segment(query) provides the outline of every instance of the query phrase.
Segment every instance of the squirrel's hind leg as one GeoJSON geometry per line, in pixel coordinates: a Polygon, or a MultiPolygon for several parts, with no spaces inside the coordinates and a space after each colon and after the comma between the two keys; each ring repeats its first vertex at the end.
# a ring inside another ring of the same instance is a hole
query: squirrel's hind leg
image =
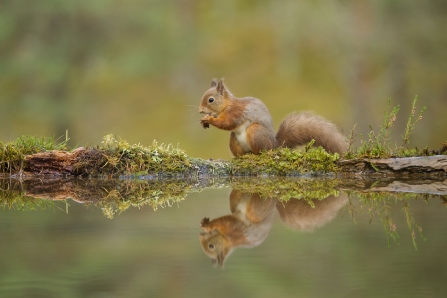
{"type": "Polygon", "coordinates": [[[270,131],[262,125],[256,123],[249,126],[246,131],[247,142],[251,148],[251,151],[255,154],[259,154],[260,151],[265,150],[270,150],[277,147],[277,143],[274,136],[274,132],[270,131]]]}
{"type": "Polygon", "coordinates": [[[237,139],[235,133],[233,132],[231,132],[230,137],[230,143],[229,141],[230,150],[235,157],[240,156],[246,153],[247,153],[243,148],[237,139]]]}

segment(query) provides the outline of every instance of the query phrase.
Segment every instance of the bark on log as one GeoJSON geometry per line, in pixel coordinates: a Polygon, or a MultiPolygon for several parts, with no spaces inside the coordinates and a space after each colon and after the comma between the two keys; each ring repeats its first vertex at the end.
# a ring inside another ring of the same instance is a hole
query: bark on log
{"type": "Polygon", "coordinates": [[[28,155],[25,158],[25,165],[23,170],[28,173],[34,175],[59,176],[84,175],[89,174],[93,167],[97,166],[104,163],[104,156],[98,151],[94,149],[87,149],[83,147],[79,147],[71,152],[55,150],[28,155]]]}
{"type": "Polygon", "coordinates": [[[401,158],[377,159],[363,159],[341,160],[338,163],[342,174],[349,174],[357,176],[369,176],[373,177],[378,176],[382,177],[395,176],[445,176],[447,172],[447,155],[436,155],[434,156],[425,156],[401,158]]]}

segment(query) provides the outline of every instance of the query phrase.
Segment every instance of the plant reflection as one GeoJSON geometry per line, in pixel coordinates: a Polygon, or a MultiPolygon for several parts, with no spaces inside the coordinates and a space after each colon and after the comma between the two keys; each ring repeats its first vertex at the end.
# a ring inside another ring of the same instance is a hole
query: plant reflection
{"type": "MultiPolygon", "coordinates": [[[[392,202],[402,204],[401,209],[405,217],[405,221],[410,232],[414,248],[417,249],[416,236],[418,231],[422,239],[425,239],[422,232],[422,227],[416,223],[414,216],[409,207],[411,200],[423,199],[428,203],[429,198],[438,196],[433,196],[426,194],[402,193],[386,193],[382,192],[360,193],[355,193],[348,191],[349,195],[349,203],[346,208],[354,221],[355,222],[355,216],[358,212],[353,203],[354,198],[360,205],[360,213],[364,210],[368,213],[371,223],[377,216],[381,222],[389,245],[392,238],[395,242],[399,242],[399,236],[393,214],[392,213],[392,202]]],[[[441,205],[445,205],[443,196],[439,196],[441,200],[441,205]]]]}
{"type": "Polygon", "coordinates": [[[222,216],[214,219],[210,221],[207,217],[203,218],[201,222],[201,227],[203,231],[200,235],[200,242],[203,250],[213,263],[222,266],[227,257],[238,247],[255,247],[261,244],[269,234],[272,224],[275,212],[276,210],[285,225],[294,230],[307,231],[311,231],[326,224],[334,218],[338,211],[349,201],[345,194],[341,194],[337,196],[330,195],[323,199],[291,199],[284,201],[274,198],[261,199],[258,193],[247,193],[233,189],[230,195],[230,206],[231,214],[222,216]]]}

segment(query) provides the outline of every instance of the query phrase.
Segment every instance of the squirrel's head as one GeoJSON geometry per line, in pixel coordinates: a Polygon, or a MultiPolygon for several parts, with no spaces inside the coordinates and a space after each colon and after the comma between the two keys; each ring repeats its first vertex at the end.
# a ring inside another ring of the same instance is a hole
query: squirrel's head
{"type": "Polygon", "coordinates": [[[218,116],[226,106],[228,104],[227,100],[231,95],[231,94],[224,84],[222,79],[217,82],[217,80],[213,79],[211,84],[211,88],[204,93],[206,94],[203,95],[199,109],[199,113],[210,115],[214,117],[218,117],[218,116]]]}
{"type": "Polygon", "coordinates": [[[200,241],[202,248],[204,252],[211,260],[213,264],[217,264],[220,266],[222,266],[226,257],[230,254],[233,248],[231,246],[225,238],[218,230],[211,230],[213,231],[203,232],[200,235],[200,241]]]}

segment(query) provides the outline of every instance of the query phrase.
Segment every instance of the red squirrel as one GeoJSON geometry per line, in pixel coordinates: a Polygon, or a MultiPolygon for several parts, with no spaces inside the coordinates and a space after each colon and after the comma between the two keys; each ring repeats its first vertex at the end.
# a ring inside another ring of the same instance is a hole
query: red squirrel
{"type": "Polygon", "coordinates": [[[327,152],[343,154],[348,150],[348,144],[346,138],[340,133],[335,125],[322,117],[308,112],[292,113],[283,120],[275,136],[272,119],[268,109],[262,101],[253,97],[238,98],[233,96],[224,84],[222,80],[218,81],[214,79],[211,84],[211,88],[205,92],[201,101],[199,112],[205,114],[200,120],[201,125],[206,129],[211,125],[221,129],[231,131],[230,138],[230,150],[234,156],[240,156],[249,153],[259,154],[261,150],[268,150],[279,147],[287,147],[292,148],[304,145],[314,140],[314,146],[322,146],[327,152]]]}

